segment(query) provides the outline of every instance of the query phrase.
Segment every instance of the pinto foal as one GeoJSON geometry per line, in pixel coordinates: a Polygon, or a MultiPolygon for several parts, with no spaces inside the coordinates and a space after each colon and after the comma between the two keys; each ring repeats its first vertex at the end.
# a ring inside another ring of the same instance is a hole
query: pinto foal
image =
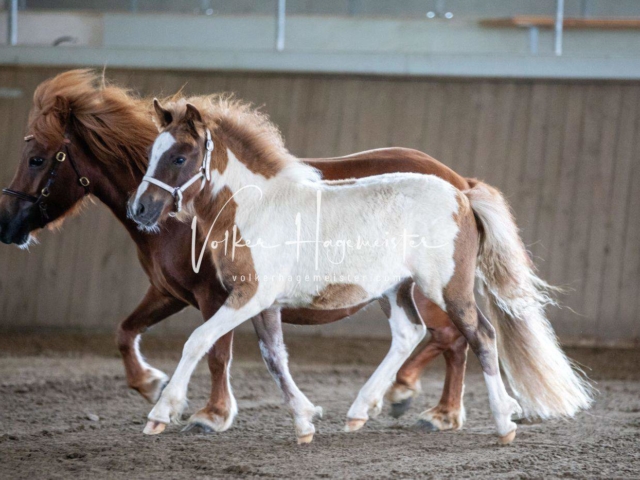
{"type": "MultiPolygon", "coordinates": [[[[501,285],[494,285],[493,271],[504,271],[504,258],[479,238],[475,215],[483,222],[488,240],[506,232],[496,232],[490,216],[495,212],[480,192],[461,192],[437,177],[408,174],[392,174],[345,182],[322,182],[317,172],[288,153],[276,128],[263,115],[238,102],[215,96],[176,101],[165,108],[154,102],[161,131],[152,148],[148,171],[130,204],[132,217],[144,228],[152,231],[170,214],[186,220],[190,216],[212,250],[212,259],[229,296],[222,308],[189,336],[178,368],[151,412],[145,433],[160,433],[170,421],[178,421],[185,406],[188,381],[198,361],[222,335],[262,311],[277,317],[281,307],[342,308],[379,298],[388,314],[393,340],[387,356],[358,394],[347,415],[346,431],[356,431],[381,410],[383,397],[395,374],[425,334],[425,327],[415,309],[409,287],[413,281],[428,299],[446,311],[464,335],[481,363],[489,393],[490,403],[501,444],[514,440],[516,428],[510,417],[521,410],[517,402],[507,394],[499,369],[495,329],[475,305],[474,288],[477,255],[487,286],[497,295],[501,285]],[[335,242],[342,254],[337,262],[320,249],[321,242],[335,242]]],[[[572,385],[551,393],[544,407],[552,414],[570,415],[589,404],[590,398],[558,347],[551,330],[524,329],[524,335],[534,335],[554,359],[560,359],[561,371],[528,372],[545,389],[561,377],[572,385]],[[568,391],[575,398],[557,399],[568,391]]],[[[287,401],[293,414],[299,442],[309,442],[314,434],[313,417],[320,412],[298,389],[287,401]]],[[[526,388],[520,392],[528,407],[535,404],[526,388]]],[[[529,280],[535,289],[546,284],[529,280]]],[[[534,275],[527,264],[523,275],[534,275]]],[[[508,297],[502,302],[513,311],[508,297]]],[[[193,257],[195,269],[200,263],[193,257]]]]}

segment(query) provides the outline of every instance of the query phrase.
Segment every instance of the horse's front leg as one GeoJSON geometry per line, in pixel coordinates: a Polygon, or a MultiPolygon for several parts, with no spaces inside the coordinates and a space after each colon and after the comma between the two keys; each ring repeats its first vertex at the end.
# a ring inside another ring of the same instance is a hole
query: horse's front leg
{"type": "Polygon", "coordinates": [[[163,391],[159,400],[148,416],[149,420],[144,430],[146,434],[160,434],[170,422],[179,423],[187,400],[187,389],[190,378],[198,362],[218,339],[248,319],[262,311],[261,305],[255,296],[239,308],[235,308],[237,299],[232,293],[225,303],[209,320],[199,327],[191,334],[184,347],[182,357],[172,378],[163,391]]]}
{"type": "Polygon", "coordinates": [[[168,376],[161,371],[150,366],[141,355],[139,348],[140,335],[149,327],[180,311],[186,307],[185,303],[173,297],[167,296],[151,285],[137,308],[124,320],[120,324],[117,329],[116,342],[123,359],[128,386],[136,390],[151,403],[157,401],[163,388],[168,380],[168,376]]]}
{"type": "Polygon", "coordinates": [[[260,351],[267,368],[281,390],[285,402],[293,417],[298,444],[311,443],[315,431],[313,420],[317,417],[322,417],[322,408],[314,405],[299,389],[292,378],[288,366],[288,356],[283,338],[282,327],[279,309],[269,309],[256,316],[252,319],[255,330],[259,338],[260,351]]]}
{"type": "Polygon", "coordinates": [[[237,413],[237,404],[230,383],[230,374],[233,340],[233,330],[221,337],[210,350],[208,354],[208,364],[212,382],[210,396],[206,406],[195,413],[189,420],[183,432],[199,432],[204,433],[223,432],[230,428],[237,413]]]}

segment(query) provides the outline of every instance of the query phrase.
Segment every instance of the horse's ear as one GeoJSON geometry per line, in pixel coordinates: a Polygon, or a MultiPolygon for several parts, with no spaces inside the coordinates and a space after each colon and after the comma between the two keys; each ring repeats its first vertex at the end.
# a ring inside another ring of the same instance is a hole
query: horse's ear
{"type": "Polygon", "coordinates": [[[173,116],[171,112],[162,107],[160,103],[157,98],[154,98],[153,102],[159,125],[163,129],[173,121],[173,116]]]}
{"type": "Polygon", "coordinates": [[[187,103],[186,106],[185,120],[191,124],[195,126],[196,123],[203,123],[202,117],[198,109],[192,103],[187,103]]]}
{"type": "Polygon", "coordinates": [[[66,125],[70,115],[70,107],[68,99],[59,95],[55,97],[53,106],[52,111],[58,118],[63,126],[66,125]]]}

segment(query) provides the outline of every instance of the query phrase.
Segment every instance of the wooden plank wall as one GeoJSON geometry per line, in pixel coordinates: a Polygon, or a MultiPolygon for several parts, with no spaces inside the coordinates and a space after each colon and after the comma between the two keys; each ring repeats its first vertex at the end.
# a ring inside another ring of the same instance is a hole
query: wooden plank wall
{"type": "MultiPolygon", "coordinates": [[[[465,176],[476,176],[503,190],[512,204],[525,241],[534,256],[542,277],[554,284],[567,287],[570,293],[561,299],[566,308],[550,312],[556,328],[563,339],[573,342],[628,344],[640,340],[640,154],[639,83],[369,78],[331,76],[112,70],[107,76],[144,94],[170,94],[186,83],[187,92],[198,93],[226,90],[262,105],[282,130],[292,153],[301,156],[334,156],[377,147],[404,146],[426,151],[465,176]]],[[[96,204],[66,224],[63,233],[42,235],[42,244],[28,253],[4,246],[0,247],[0,326],[47,326],[110,328],[133,308],[145,287],[145,278],[137,264],[134,245],[105,209],[96,204]]],[[[0,87],[21,88],[25,94],[19,99],[0,99],[0,180],[3,185],[9,182],[17,162],[32,91],[39,82],[59,71],[51,68],[6,68],[0,68],[0,87]]],[[[192,313],[173,325],[193,327],[199,316],[192,313]]]]}

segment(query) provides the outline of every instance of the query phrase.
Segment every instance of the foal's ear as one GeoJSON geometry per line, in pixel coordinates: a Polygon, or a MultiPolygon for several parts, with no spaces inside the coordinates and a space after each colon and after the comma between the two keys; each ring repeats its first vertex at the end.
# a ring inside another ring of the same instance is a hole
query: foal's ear
{"type": "Polygon", "coordinates": [[[154,98],[153,102],[158,121],[160,128],[164,128],[168,125],[173,121],[173,116],[171,112],[162,107],[160,103],[157,98],[154,98]]]}
{"type": "Polygon", "coordinates": [[[185,120],[189,123],[194,126],[198,123],[203,123],[202,117],[198,109],[192,103],[187,103],[186,106],[185,120]]]}

